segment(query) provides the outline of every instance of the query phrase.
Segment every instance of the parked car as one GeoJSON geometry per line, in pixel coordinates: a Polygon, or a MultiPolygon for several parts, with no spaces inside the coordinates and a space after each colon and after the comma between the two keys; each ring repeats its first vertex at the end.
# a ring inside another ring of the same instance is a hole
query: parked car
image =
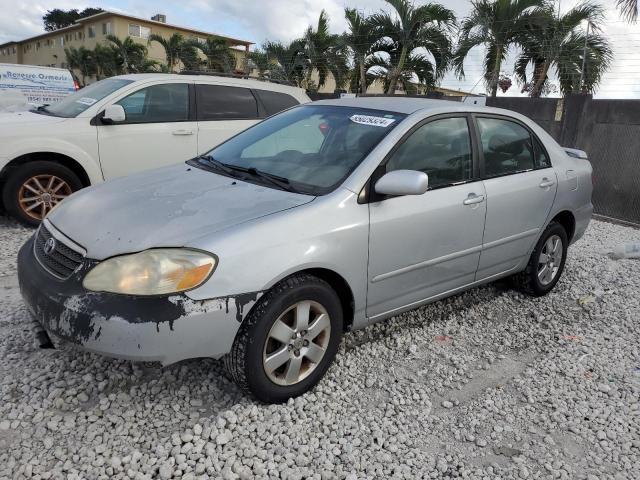
{"type": "Polygon", "coordinates": [[[126,359],[171,363],[192,357],[224,357],[227,368],[239,386],[265,402],[280,402],[308,391],[320,380],[335,356],[343,331],[363,327],[410,309],[502,277],[511,277],[527,294],[546,295],[558,282],[565,264],[568,246],[582,236],[591,218],[591,167],[583,152],[573,149],[570,157],[544,130],[526,117],[506,110],[415,98],[359,98],[316,102],[287,110],[252,127],[200,157],[181,164],[120,179],[78,192],[49,214],[34,236],[19,250],[19,284],[27,306],[45,330],[94,352],[126,359]]]}
{"type": "Polygon", "coordinates": [[[53,104],[60,101],[77,90],[78,86],[69,70],[58,68],[0,63],[0,113],[5,112],[25,111],[37,106],[53,104]]]}
{"type": "Polygon", "coordinates": [[[75,191],[100,182],[144,170],[183,161],[206,152],[223,141],[268,116],[295,105],[310,101],[302,89],[263,81],[225,77],[198,75],[139,74],[113,77],[92,84],[56,103],[33,111],[0,116],[0,178],[4,208],[24,224],[37,225],[46,214],[61,201],[75,191]]]}

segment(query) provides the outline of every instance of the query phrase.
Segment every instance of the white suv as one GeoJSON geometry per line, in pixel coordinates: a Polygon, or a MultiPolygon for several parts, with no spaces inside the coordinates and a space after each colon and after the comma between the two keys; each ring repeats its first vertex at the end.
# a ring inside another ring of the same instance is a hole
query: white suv
{"type": "Polygon", "coordinates": [[[229,77],[201,75],[139,74],[113,77],[95,83],[67,97],[59,103],[27,112],[0,115],[0,178],[3,204],[7,212],[25,224],[36,225],[60,201],[78,189],[107,180],[143,170],[181,162],[207,152],[220,143],[264,118],[292,106],[311,101],[302,89],[270,82],[229,77]]]}

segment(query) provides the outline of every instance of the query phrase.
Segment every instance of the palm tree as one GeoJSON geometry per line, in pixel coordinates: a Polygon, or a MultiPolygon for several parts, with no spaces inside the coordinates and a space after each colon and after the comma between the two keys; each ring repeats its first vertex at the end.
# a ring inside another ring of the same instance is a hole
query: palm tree
{"type": "Polygon", "coordinates": [[[106,39],[110,42],[115,50],[117,57],[117,62],[120,67],[120,71],[126,74],[131,73],[137,73],[140,65],[142,65],[146,58],[147,50],[145,46],[137,42],[128,35],[123,41],[114,35],[107,35],[106,39]]]}
{"type": "Polygon", "coordinates": [[[96,72],[96,59],[93,51],[82,46],[78,48],[73,47],[65,48],[66,59],[70,69],[73,71],[79,71],[81,76],[80,81],[80,86],[84,87],[86,84],[86,77],[94,75],[96,72]]]}
{"type": "Polygon", "coordinates": [[[484,63],[486,87],[493,97],[497,95],[498,82],[501,66],[510,46],[516,43],[519,36],[535,15],[534,10],[545,6],[546,0],[472,0],[472,12],[464,21],[460,30],[460,36],[457,50],[454,56],[454,66],[459,78],[464,78],[464,61],[472,48],[481,45],[486,45],[486,50],[484,63]]]}
{"type": "Polygon", "coordinates": [[[236,67],[236,57],[232,54],[226,41],[218,37],[210,36],[203,42],[196,40],[190,40],[185,43],[192,46],[196,49],[201,51],[207,58],[207,69],[211,71],[217,71],[225,73],[233,73],[236,67]]]}
{"type": "Polygon", "coordinates": [[[597,32],[604,17],[604,10],[601,6],[590,1],[585,1],[561,16],[556,16],[553,6],[549,5],[536,9],[532,21],[519,36],[518,42],[522,49],[516,63],[515,72],[517,77],[525,86],[531,97],[539,97],[547,84],[549,72],[554,68],[560,80],[560,86],[563,93],[585,89],[591,92],[611,61],[611,51],[606,40],[596,33],[589,34],[586,44],[588,58],[586,63],[589,75],[584,75],[584,85],[579,85],[585,48],[585,34],[580,28],[581,23],[587,21],[597,32]],[[531,81],[527,83],[527,68],[530,64],[534,67],[531,81]]]}
{"type": "Polygon", "coordinates": [[[269,72],[273,66],[273,63],[269,57],[269,54],[265,51],[257,49],[249,53],[247,57],[247,62],[246,69],[250,74],[252,70],[257,70],[258,78],[269,78],[269,72]]]}
{"type": "Polygon", "coordinates": [[[638,4],[638,0],[617,0],[617,5],[620,10],[622,14],[629,22],[633,22],[637,21],[639,8],[638,4]]]}
{"type": "Polygon", "coordinates": [[[322,87],[326,81],[328,73],[332,74],[336,83],[337,88],[342,87],[346,81],[346,75],[348,71],[345,52],[346,46],[341,40],[341,36],[329,33],[329,18],[326,12],[322,10],[315,30],[310,25],[305,33],[303,38],[305,45],[305,54],[308,61],[307,76],[307,85],[311,84],[311,75],[314,70],[318,72],[318,87],[322,87]]]}
{"type": "Polygon", "coordinates": [[[375,26],[371,24],[367,18],[360,15],[356,9],[349,8],[345,8],[345,16],[349,31],[343,34],[343,41],[353,54],[356,68],[354,77],[359,81],[358,89],[360,93],[365,94],[367,89],[367,59],[373,52],[373,47],[381,37],[379,31],[375,26]]]}
{"type": "Polygon", "coordinates": [[[118,54],[116,49],[112,46],[108,46],[98,43],[95,47],[93,52],[96,65],[96,76],[98,80],[118,74],[119,69],[118,66],[118,54]]]}
{"type": "Polygon", "coordinates": [[[157,42],[164,48],[167,65],[169,72],[175,72],[181,61],[186,70],[198,70],[201,63],[194,45],[191,41],[185,41],[184,37],[180,33],[175,33],[167,39],[158,34],[150,34],[148,42],[157,42]]]}
{"type": "Polygon", "coordinates": [[[456,21],[452,11],[437,3],[430,3],[417,7],[409,0],[384,0],[396,10],[394,15],[384,12],[372,15],[369,20],[373,26],[379,29],[384,37],[374,48],[387,54],[383,56],[377,55],[379,65],[386,70],[386,94],[393,94],[399,80],[403,80],[416,74],[419,78],[436,80],[441,79],[448,67],[451,57],[451,42],[448,34],[456,21]],[[429,59],[429,55],[434,59],[433,64],[429,59]]]}
{"type": "Polygon", "coordinates": [[[301,39],[296,39],[287,45],[277,42],[268,41],[264,45],[264,49],[271,60],[273,64],[268,75],[273,79],[286,81],[300,87],[303,83],[307,71],[309,66],[305,53],[305,42],[301,39]]]}

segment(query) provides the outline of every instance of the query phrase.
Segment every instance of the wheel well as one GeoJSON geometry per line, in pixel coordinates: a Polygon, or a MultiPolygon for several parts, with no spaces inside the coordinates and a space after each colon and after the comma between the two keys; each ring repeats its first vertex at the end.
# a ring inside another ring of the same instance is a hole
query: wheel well
{"type": "Polygon", "coordinates": [[[312,268],[296,273],[307,273],[325,281],[331,286],[338,296],[340,300],[343,312],[344,323],[343,326],[344,331],[348,331],[352,326],[354,318],[354,299],[352,291],[346,280],[340,275],[332,270],[321,268],[312,268]]]}
{"type": "Polygon", "coordinates": [[[62,154],[49,152],[34,152],[17,157],[7,164],[0,174],[0,178],[4,180],[12,169],[16,167],[27,163],[31,161],[50,161],[58,163],[68,168],[77,175],[84,187],[90,186],[91,182],[85,170],[77,161],[72,158],[62,154]]]}
{"type": "Polygon", "coordinates": [[[552,220],[562,225],[567,234],[568,240],[570,243],[575,230],[575,219],[572,213],[568,211],[562,211],[555,216],[552,220]]]}

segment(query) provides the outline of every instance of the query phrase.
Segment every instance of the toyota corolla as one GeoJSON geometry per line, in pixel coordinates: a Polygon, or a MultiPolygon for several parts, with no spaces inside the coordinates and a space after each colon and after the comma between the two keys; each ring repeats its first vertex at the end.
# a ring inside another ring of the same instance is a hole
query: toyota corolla
{"type": "Polygon", "coordinates": [[[113,357],[169,364],[193,357],[224,358],[228,370],[239,386],[264,402],[281,402],[310,390],[321,379],[336,354],[343,332],[363,327],[424,304],[503,277],[511,277],[519,288],[536,297],[551,292],[562,274],[569,245],[582,237],[591,216],[591,167],[583,151],[561,148],[543,129],[525,117],[509,111],[434,100],[380,97],[321,101],[289,109],[248,129],[203,155],[182,164],[122,178],[78,192],[52,211],[18,255],[21,292],[36,321],[52,336],[113,357]]]}

